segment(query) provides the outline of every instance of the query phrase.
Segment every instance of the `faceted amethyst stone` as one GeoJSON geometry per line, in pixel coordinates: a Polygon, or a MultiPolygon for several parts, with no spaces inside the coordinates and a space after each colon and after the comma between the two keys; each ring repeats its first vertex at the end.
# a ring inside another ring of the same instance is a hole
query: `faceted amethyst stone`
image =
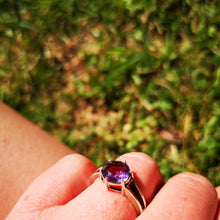
{"type": "Polygon", "coordinates": [[[125,182],[130,178],[131,174],[130,170],[127,164],[123,162],[119,161],[110,161],[102,167],[101,171],[104,178],[108,181],[114,183],[118,183],[125,182]]]}

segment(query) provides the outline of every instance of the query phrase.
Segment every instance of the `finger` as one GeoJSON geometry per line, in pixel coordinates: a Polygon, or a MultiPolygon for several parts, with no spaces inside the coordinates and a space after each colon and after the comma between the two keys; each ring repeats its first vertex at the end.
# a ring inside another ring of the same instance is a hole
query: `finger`
{"type": "Polygon", "coordinates": [[[185,219],[202,220],[209,220],[214,219],[215,214],[217,205],[217,197],[216,192],[214,188],[210,182],[205,178],[200,175],[191,173],[183,173],[172,177],[158,193],[151,203],[138,219],[138,220],[145,219],[152,219],[156,220],[160,219],[167,220],[185,219]]]}
{"type": "Polygon", "coordinates": [[[218,199],[218,206],[216,214],[216,220],[220,220],[220,186],[216,187],[216,188],[218,199]]]}
{"type": "Polygon", "coordinates": [[[91,161],[84,157],[78,154],[71,154],[63,158],[53,166],[37,178],[30,186],[23,195],[17,204],[18,209],[20,204],[23,209],[30,210],[42,210],[49,207],[57,205],[62,205],[68,202],[84,190],[88,185],[88,178],[97,168],[91,161]]]}
{"type": "MultiPolygon", "coordinates": [[[[134,219],[137,215],[135,210],[128,198],[117,192],[108,191],[104,183],[100,181],[97,181],[88,188],[73,200],[63,207],[63,211],[67,216],[71,216],[71,219],[134,219]]],[[[157,166],[154,160],[145,154],[141,153],[128,153],[117,159],[119,160],[126,161],[126,162],[130,168],[134,173],[134,178],[139,187],[147,201],[151,200],[154,194],[163,183],[163,179],[157,166]]]]}

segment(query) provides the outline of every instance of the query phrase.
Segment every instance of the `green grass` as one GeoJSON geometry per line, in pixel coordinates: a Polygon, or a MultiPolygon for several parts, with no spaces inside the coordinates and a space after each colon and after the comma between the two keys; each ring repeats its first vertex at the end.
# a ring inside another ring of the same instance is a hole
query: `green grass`
{"type": "Polygon", "coordinates": [[[220,30],[220,9],[218,1],[177,1],[173,0],[163,1],[128,1],[124,0],[112,1],[88,1],[68,0],[58,1],[38,0],[30,3],[26,0],[12,1],[7,1],[0,0],[0,98],[39,126],[51,133],[58,139],[76,151],[85,155],[99,165],[111,158],[113,159],[124,152],[139,151],[147,153],[155,159],[166,179],[175,174],[184,171],[198,172],[211,180],[214,185],[220,185],[220,126],[220,65],[220,30]]]}

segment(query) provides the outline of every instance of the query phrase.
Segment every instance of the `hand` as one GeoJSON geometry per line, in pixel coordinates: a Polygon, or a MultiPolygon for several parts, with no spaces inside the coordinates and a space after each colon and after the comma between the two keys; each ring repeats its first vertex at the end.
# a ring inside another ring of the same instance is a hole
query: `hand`
{"type": "Polygon", "coordinates": [[[118,158],[119,160],[126,161],[130,168],[135,173],[135,180],[146,200],[148,206],[141,215],[137,217],[135,209],[129,200],[124,196],[119,193],[108,191],[105,185],[100,181],[95,181],[92,185],[88,186],[90,176],[97,168],[93,163],[83,156],[76,154],[66,156],[53,166],[41,175],[33,182],[22,196],[6,219],[11,220],[20,219],[24,220],[29,219],[36,219],[40,220],[45,219],[63,219],[61,220],[70,219],[97,219],[136,219],[151,219],[155,220],[159,219],[168,220],[184,219],[203,220],[213,220],[217,211],[217,195],[216,191],[210,182],[205,178],[200,175],[191,173],[185,173],[179,174],[173,177],[164,185],[162,176],[154,160],[145,154],[141,153],[128,153],[118,158]]]}

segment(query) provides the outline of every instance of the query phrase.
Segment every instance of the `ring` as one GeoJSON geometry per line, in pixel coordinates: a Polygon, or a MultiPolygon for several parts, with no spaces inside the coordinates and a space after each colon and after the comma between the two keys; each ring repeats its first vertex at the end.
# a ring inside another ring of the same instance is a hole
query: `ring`
{"type": "Polygon", "coordinates": [[[141,214],[146,207],[146,202],[139,188],[134,180],[133,174],[130,170],[130,169],[126,163],[127,162],[117,161],[110,161],[102,167],[98,168],[96,172],[90,176],[90,183],[94,182],[96,178],[102,180],[105,184],[108,190],[121,193],[123,195],[127,197],[133,205],[138,215],[141,214]]]}

